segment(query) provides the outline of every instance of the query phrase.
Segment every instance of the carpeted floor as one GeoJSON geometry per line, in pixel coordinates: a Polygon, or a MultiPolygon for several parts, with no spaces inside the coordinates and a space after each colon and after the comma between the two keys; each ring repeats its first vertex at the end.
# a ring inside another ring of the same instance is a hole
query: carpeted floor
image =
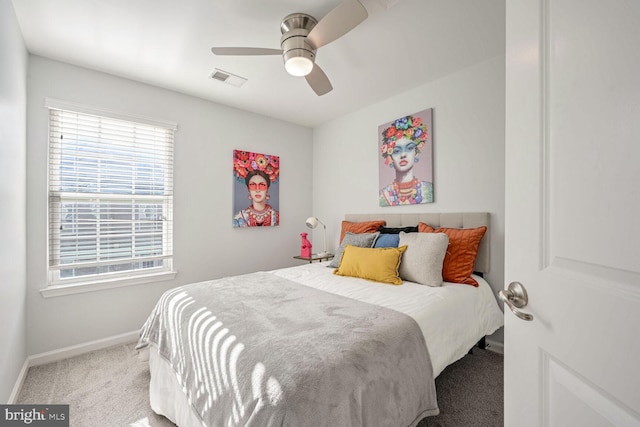
{"type": "Polygon", "coordinates": [[[436,379],[436,391],[440,412],[439,416],[424,418],[417,427],[500,427],[504,425],[503,410],[503,355],[491,351],[474,348],[472,352],[460,360],[447,367],[436,379]]]}
{"type": "MultiPolygon", "coordinates": [[[[70,405],[70,427],[118,426],[147,427],[175,427],[173,423],[151,411],[148,400],[149,371],[147,360],[135,351],[133,343],[93,352],[45,365],[30,368],[17,402],[23,404],[38,404],[57,403],[70,405]]],[[[439,416],[426,418],[419,423],[417,427],[490,427],[503,425],[503,364],[502,355],[486,350],[474,349],[472,353],[445,369],[436,380],[436,387],[440,412],[439,416]]]]}

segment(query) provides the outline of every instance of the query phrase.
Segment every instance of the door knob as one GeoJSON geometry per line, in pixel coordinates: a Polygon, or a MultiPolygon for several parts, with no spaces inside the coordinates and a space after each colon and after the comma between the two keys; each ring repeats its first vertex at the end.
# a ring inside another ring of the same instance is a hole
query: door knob
{"type": "Polygon", "coordinates": [[[502,290],[498,292],[499,297],[519,319],[527,321],[533,320],[533,315],[521,311],[518,309],[526,306],[528,302],[528,296],[526,290],[522,284],[518,282],[511,282],[506,290],[502,290]]]}

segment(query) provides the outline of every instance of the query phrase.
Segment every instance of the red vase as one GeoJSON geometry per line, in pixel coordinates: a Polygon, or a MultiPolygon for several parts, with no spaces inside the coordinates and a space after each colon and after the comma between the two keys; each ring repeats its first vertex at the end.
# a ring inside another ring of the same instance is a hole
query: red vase
{"type": "Polygon", "coordinates": [[[303,232],[304,233],[300,233],[301,239],[301,245],[300,256],[306,258],[311,258],[312,252],[312,246],[311,242],[307,239],[307,233],[303,232]]]}

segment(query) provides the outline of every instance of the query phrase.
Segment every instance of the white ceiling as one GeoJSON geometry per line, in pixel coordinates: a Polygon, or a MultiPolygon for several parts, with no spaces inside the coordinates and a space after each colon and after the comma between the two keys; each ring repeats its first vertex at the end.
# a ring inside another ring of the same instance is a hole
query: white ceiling
{"type": "Polygon", "coordinates": [[[330,79],[334,90],[319,98],[301,77],[287,75],[281,56],[215,56],[210,50],[212,46],[239,46],[280,48],[280,20],[290,13],[303,12],[320,19],[339,4],[338,0],[12,0],[28,51],[38,55],[136,80],[286,121],[312,127],[503,53],[505,12],[504,0],[360,0],[370,15],[365,21],[341,38],[318,49],[316,61],[330,79]],[[247,78],[247,82],[239,88],[209,78],[214,67],[247,78]]]}

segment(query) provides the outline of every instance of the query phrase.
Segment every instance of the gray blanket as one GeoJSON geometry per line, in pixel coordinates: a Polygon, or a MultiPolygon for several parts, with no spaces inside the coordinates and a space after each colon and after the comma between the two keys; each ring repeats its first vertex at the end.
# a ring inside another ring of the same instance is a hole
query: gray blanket
{"type": "Polygon", "coordinates": [[[438,414],[432,367],[422,333],[413,318],[396,311],[318,290],[281,278],[271,273],[261,272],[183,286],[166,292],[161,298],[141,330],[138,349],[152,344],[169,363],[193,408],[207,426],[314,426],[387,426],[394,427],[415,426],[423,417],[438,414]]]}

